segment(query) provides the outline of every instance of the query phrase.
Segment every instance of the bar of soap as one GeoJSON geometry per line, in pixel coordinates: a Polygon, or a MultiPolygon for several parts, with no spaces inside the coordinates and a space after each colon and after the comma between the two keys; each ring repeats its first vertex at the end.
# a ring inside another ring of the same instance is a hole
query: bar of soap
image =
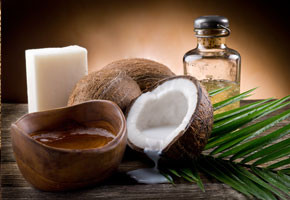
{"type": "Polygon", "coordinates": [[[57,48],[47,48],[26,50],[25,54],[26,56],[26,69],[27,81],[28,103],[28,107],[29,113],[32,112],[42,111],[56,108],[66,106],[69,96],[77,82],[88,73],[87,58],[87,50],[79,46],[67,46],[69,47],[57,48]]]}

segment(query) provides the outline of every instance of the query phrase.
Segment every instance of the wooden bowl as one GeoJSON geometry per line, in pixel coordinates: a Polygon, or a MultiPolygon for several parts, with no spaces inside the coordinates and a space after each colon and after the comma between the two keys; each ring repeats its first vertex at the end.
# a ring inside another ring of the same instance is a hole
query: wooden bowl
{"type": "Polygon", "coordinates": [[[103,100],[95,100],[93,101],[85,102],[74,106],[61,108],[47,111],[27,114],[22,117],[16,122],[12,124],[11,128],[12,144],[15,157],[19,168],[25,179],[38,189],[46,191],[61,191],[79,188],[98,183],[107,178],[116,170],[122,159],[125,150],[127,139],[126,123],[124,115],[118,106],[114,102],[103,100]],[[103,120],[111,125],[116,131],[116,137],[104,146],[93,149],[69,149],[57,148],[46,145],[33,139],[30,134],[40,131],[53,130],[61,126],[69,120],[72,120],[82,124],[89,123],[95,121],[103,120]]]}

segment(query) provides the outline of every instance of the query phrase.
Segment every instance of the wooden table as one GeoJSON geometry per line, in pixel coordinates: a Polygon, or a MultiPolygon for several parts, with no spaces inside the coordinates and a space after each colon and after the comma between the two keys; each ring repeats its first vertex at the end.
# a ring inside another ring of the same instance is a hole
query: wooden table
{"type": "MultiPolygon", "coordinates": [[[[22,176],[15,161],[11,145],[10,130],[11,123],[15,121],[21,116],[27,113],[27,104],[2,104],[2,124],[1,131],[2,135],[1,170],[1,191],[2,199],[58,199],[69,199],[67,200],[80,199],[84,200],[91,199],[172,199],[176,200],[185,199],[246,199],[246,197],[224,184],[220,183],[214,179],[209,178],[201,174],[201,176],[205,186],[205,192],[201,191],[196,184],[191,184],[181,180],[176,180],[176,185],[166,184],[148,185],[138,184],[126,175],[126,172],[135,169],[143,167],[148,167],[151,163],[147,160],[142,160],[135,155],[127,151],[123,161],[118,170],[110,179],[103,183],[93,187],[80,190],[60,193],[52,193],[39,191],[31,186],[22,176]]],[[[289,119],[277,124],[276,127],[280,127],[290,122],[289,119]]],[[[283,110],[290,109],[290,106],[289,106],[281,110],[271,114],[272,115],[282,112],[283,110]]],[[[246,104],[252,101],[245,101],[241,104],[246,104]]],[[[260,121],[266,118],[265,117],[258,120],[260,121]]],[[[272,132],[272,129],[267,130],[272,132]]]]}

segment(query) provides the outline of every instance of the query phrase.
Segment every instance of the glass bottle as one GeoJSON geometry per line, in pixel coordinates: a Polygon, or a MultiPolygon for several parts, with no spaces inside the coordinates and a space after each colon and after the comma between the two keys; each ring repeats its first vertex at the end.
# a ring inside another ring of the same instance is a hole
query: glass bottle
{"type": "MultiPolygon", "coordinates": [[[[240,70],[241,58],[238,52],[226,46],[226,37],[230,35],[229,22],[227,18],[220,16],[212,15],[214,16],[201,16],[194,21],[194,29],[197,39],[197,47],[187,52],[183,57],[184,69],[184,75],[191,75],[197,78],[205,87],[209,91],[230,86],[231,88],[211,98],[213,104],[236,95],[240,93],[240,70]]],[[[236,102],[216,111],[215,114],[239,107],[239,102],[236,102]]]]}

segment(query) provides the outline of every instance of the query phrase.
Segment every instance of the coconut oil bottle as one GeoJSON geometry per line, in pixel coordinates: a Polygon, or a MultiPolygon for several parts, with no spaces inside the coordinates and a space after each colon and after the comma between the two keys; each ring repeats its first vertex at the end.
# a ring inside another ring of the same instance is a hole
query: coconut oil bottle
{"type": "MultiPolygon", "coordinates": [[[[236,95],[240,93],[240,70],[241,58],[238,52],[226,46],[226,37],[230,35],[229,22],[227,18],[220,16],[212,15],[214,16],[204,16],[197,18],[194,22],[194,29],[197,39],[197,47],[187,52],[183,57],[184,69],[184,74],[193,76],[200,80],[207,90],[209,91],[230,86],[230,89],[214,96],[211,100],[213,104],[236,95]]],[[[239,102],[236,102],[216,111],[215,114],[239,107],[239,102]]]]}

